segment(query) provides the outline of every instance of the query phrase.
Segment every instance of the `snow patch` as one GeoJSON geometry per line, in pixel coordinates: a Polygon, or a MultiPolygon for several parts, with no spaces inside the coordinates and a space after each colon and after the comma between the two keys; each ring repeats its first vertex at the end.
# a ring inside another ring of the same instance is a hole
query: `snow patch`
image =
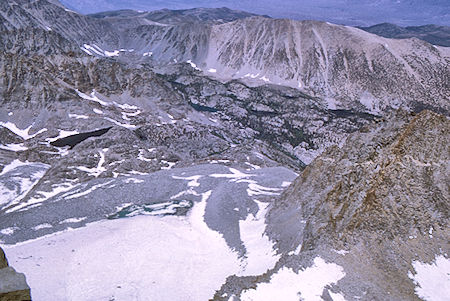
{"type": "Polygon", "coordinates": [[[315,257],[313,266],[300,271],[297,273],[285,266],[272,276],[269,283],[259,283],[255,289],[245,290],[241,296],[241,300],[246,301],[264,301],[281,300],[288,301],[292,300],[298,301],[298,299],[312,301],[320,301],[324,288],[328,285],[334,284],[345,276],[343,268],[333,263],[326,263],[321,257],[315,257]]]}
{"type": "Polygon", "coordinates": [[[137,184],[144,183],[145,181],[140,179],[134,178],[128,178],[122,181],[127,184],[137,184]]]}
{"type": "Polygon", "coordinates": [[[247,216],[246,220],[239,220],[240,237],[246,249],[246,253],[243,262],[243,266],[244,270],[239,273],[239,276],[244,276],[259,275],[264,273],[269,269],[273,268],[280,257],[273,248],[273,244],[265,234],[265,217],[268,208],[268,204],[254,200],[257,204],[259,209],[256,215],[251,215],[247,216]]]}
{"type": "Polygon", "coordinates": [[[190,60],[189,60],[185,62],[189,63],[187,64],[191,64],[189,65],[196,70],[201,71],[201,69],[197,67],[197,65],[190,60]]]}
{"type": "Polygon", "coordinates": [[[119,50],[117,50],[110,52],[111,51],[106,51],[104,52],[105,56],[110,57],[112,57],[119,56],[119,52],[120,54],[119,50]]]}
{"type": "Polygon", "coordinates": [[[69,218],[59,222],[59,224],[76,223],[82,222],[83,221],[87,219],[87,217],[82,217],[80,218],[69,218]]]}
{"type": "Polygon", "coordinates": [[[121,123],[113,119],[108,117],[104,117],[104,119],[109,121],[119,126],[129,129],[136,129],[137,127],[136,125],[125,123],[121,123]]]}
{"type": "Polygon", "coordinates": [[[0,233],[4,235],[12,235],[15,231],[19,229],[18,227],[10,227],[0,230],[0,233]]]}
{"type": "Polygon", "coordinates": [[[240,171],[236,169],[232,168],[228,168],[231,173],[232,174],[213,174],[209,175],[210,177],[219,178],[225,178],[232,179],[229,181],[234,182],[235,182],[239,180],[245,179],[256,176],[257,175],[251,174],[247,174],[240,171]]]}
{"type": "Polygon", "coordinates": [[[450,295],[450,260],[442,255],[438,255],[434,261],[429,264],[417,261],[413,261],[412,264],[415,270],[415,275],[410,271],[408,274],[409,278],[413,280],[416,285],[415,291],[417,296],[427,301],[446,301],[450,295]]]}
{"type": "Polygon", "coordinates": [[[0,126],[2,126],[8,129],[15,134],[21,137],[25,140],[31,139],[32,138],[43,132],[48,131],[46,130],[48,129],[44,128],[40,130],[34,134],[29,134],[29,132],[33,125],[31,125],[28,127],[24,129],[19,129],[14,123],[7,121],[9,122],[1,122],[0,120],[0,126]]]}
{"type": "Polygon", "coordinates": [[[69,118],[82,119],[89,119],[89,116],[84,115],[72,114],[68,114],[69,118]]]}
{"type": "Polygon", "coordinates": [[[17,144],[12,144],[0,145],[0,149],[16,152],[21,151],[23,151],[29,149],[22,144],[24,143],[21,143],[17,144]]]}
{"type": "Polygon", "coordinates": [[[109,149],[104,149],[100,151],[99,152],[100,158],[96,168],[89,168],[82,166],[76,167],[77,169],[81,171],[86,172],[91,176],[97,177],[101,174],[106,171],[106,169],[103,165],[105,162],[105,152],[109,149]]]}
{"type": "Polygon", "coordinates": [[[32,228],[33,230],[37,231],[43,229],[50,228],[54,227],[50,224],[48,223],[45,223],[38,225],[32,228]]]}

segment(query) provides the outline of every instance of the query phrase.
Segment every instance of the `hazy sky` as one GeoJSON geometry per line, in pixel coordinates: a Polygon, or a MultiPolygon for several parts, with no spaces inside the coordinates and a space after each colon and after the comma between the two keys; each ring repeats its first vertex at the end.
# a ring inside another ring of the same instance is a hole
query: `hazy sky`
{"type": "Polygon", "coordinates": [[[60,0],[64,5],[83,13],[90,13],[108,10],[124,9],[153,10],[165,8],[174,9],[180,9],[198,7],[228,7],[234,9],[238,9],[260,14],[265,14],[279,18],[310,19],[322,20],[351,25],[372,25],[377,23],[388,22],[400,25],[421,25],[430,23],[450,26],[450,0],[321,0],[208,0],[131,0],[60,0]]]}

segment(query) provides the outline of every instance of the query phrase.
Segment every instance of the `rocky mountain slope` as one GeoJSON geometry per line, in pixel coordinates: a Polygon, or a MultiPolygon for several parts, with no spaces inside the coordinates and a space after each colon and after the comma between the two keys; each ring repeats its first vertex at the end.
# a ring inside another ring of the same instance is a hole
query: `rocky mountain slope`
{"type": "MultiPolygon", "coordinates": [[[[258,278],[229,278],[228,283],[216,296],[223,293],[241,295],[241,300],[266,300],[262,294],[260,299],[251,299],[259,290],[263,294],[265,286],[272,284],[273,288],[281,290],[289,284],[284,283],[277,287],[275,281],[283,271],[290,270],[292,275],[300,280],[304,269],[310,267],[313,259],[319,257],[343,267],[344,276],[330,286],[321,288],[316,295],[328,299],[337,293],[347,300],[415,300],[419,297],[428,300],[445,300],[446,289],[433,289],[436,282],[448,287],[449,283],[433,274],[424,279],[418,263],[430,264],[430,273],[434,265],[448,272],[448,244],[449,223],[449,144],[441,142],[449,140],[450,122],[448,118],[429,111],[424,111],[417,115],[401,112],[388,121],[365,128],[361,133],[351,135],[342,147],[332,147],[313,161],[283,194],[269,209],[266,230],[282,257],[274,269],[258,278]]],[[[299,287],[298,291],[302,298],[305,291],[299,287]]],[[[316,260],[313,266],[319,266],[316,260]]]]}
{"type": "Polygon", "coordinates": [[[194,10],[168,13],[161,16],[157,13],[123,14],[118,17],[93,18],[76,14],[44,0],[18,5],[9,0],[3,7],[6,13],[13,7],[21,7],[15,11],[16,18],[9,17],[8,28],[22,28],[26,26],[36,26],[46,29],[50,28],[67,39],[79,45],[86,53],[96,56],[118,56],[135,54],[137,59],[156,64],[190,61],[210,76],[223,80],[238,79],[259,85],[268,83],[299,88],[310,94],[327,99],[331,108],[347,109],[356,108],[377,114],[401,107],[416,110],[427,108],[448,113],[448,83],[449,49],[433,46],[417,39],[395,40],[379,37],[354,28],[329,24],[324,22],[279,20],[262,17],[243,18],[248,14],[221,9],[215,10],[194,10]],[[181,23],[195,21],[188,27],[181,23]]]}
{"type": "Polygon", "coordinates": [[[206,300],[222,287],[216,298],[254,298],[244,292],[279,273],[292,278],[291,268],[305,267],[308,273],[334,271],[317,290],[326,299],[353,296],[384,297],[391,284],[383,283],[381,276],[405,287],[395,296],[414,299],[414,283],[399,274],[448,248],[440,239],[430,243],[420,233],[445,237],[447,214],[445,181],[449,147],[437,141],[448,136],[449,54],[446,47],[436,47],[417,39],[397,40],[382,38],[355,28],[310,21],[277,20],[225,9],[145,12],[119,11],[86,16],[68,10],[55,1],[6,0],[0,3],[0,210],[0,241],[15,268],[28,275],[34,299],[133,300],[147,295],[157,300],[206,300]],[[388,260],[407,259],[393,265],[398,271],[386,267],[386,261],[380,260],[380,269],[393,274],[378,276],[358,270],[355,257],[376,263],[383,256],[388,260]],[[411,255],[402,249],[399,241],[407,234],[415,238],[406,243],[409,249],[415,240],[431,257],[411,255]],[[369,255],[370,243],[368,236],[380,241],[372,259],[369,255]],[[431,204],[409,208],[408,201],[416,204],[418,196],[431,204]],[[305,170],[295,184],[278,198],[300,172],[305,170]],[[121,260],[133,257],[139,269],[121,260]],[[176,280],[181,290],[166,291],[176,280]],[[348,250],[349,262],[337,261],[348,250]],[[189,275],[181,282],[176,271],[189,275]],[[384,256],[390,246],[398,251],[384,256]],[[159,278],[161,267],[169,272],[159,278]],[[398,107],[406,112],[395,116],[398,107]],[[209,267],[198,272],[198,265],[209,267]]]}

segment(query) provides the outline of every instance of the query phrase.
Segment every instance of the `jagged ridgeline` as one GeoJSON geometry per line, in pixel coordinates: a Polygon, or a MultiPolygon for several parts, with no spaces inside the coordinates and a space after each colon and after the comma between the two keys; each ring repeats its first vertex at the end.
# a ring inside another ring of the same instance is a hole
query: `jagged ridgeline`
{"type": "MultiPolygon", "coordinates": [[[[324,22],[276,19],[226,8],[149,11],[124,10],[85,15],[67,9],[56,0],[1,0],[0,9],[0,241],[13,267],[27,275],[34,299],[63,300],[68,294],[76,300],[132,300],[140,294],[156,300],[280,300],[298,299],[313,300],[432,300],[437,293],[422,276],[430,269],[444,270],[448,261],[448,217],[450,74],[450,48],[445,46],[446,27],[398,28],[387,24],[361,29],[324,22]],[[133,258],[133,264],[124,264],[121,258],[133,258]]],[[[12,269],[0,263],[0,268],[24,283],[12,269]]],[[[0,274],[0,300],[3,288],[0,274]]]]}

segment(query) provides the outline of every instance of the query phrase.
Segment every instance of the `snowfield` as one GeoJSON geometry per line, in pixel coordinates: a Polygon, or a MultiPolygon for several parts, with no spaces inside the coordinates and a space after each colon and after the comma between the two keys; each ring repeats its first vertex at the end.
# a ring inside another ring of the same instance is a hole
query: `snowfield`
{"type": "MultiPolygon", "coordinates": [[[[246,220],[240,222],[241,236],[248,253],[243,257],[228,246],[221,233],[209,229],[204,220],[205,209],[212,190],[199,194],[202,201],[195,203],[188,216],[137,216],[91,223],[82,228],[71,229],[14,245],[4,246],[10,262],[17,270],[26,274],[28,283],[32,289],[32,300],[193,300],[209,300],[230,275],[257,275],[273,267],[278,259],[272,248],[272,244],[263,233],[265,229],[264,219],[267,205],[257,201],[259,209],[257,214],[248,216],[246,220]]],[[[190,188],[198,187],[200,176],[180,177],[174,176],[175,179],[187,180],[190,188]]],[[[51,225],[41,225],[38,229],[51,227],[51,225]]]]}

